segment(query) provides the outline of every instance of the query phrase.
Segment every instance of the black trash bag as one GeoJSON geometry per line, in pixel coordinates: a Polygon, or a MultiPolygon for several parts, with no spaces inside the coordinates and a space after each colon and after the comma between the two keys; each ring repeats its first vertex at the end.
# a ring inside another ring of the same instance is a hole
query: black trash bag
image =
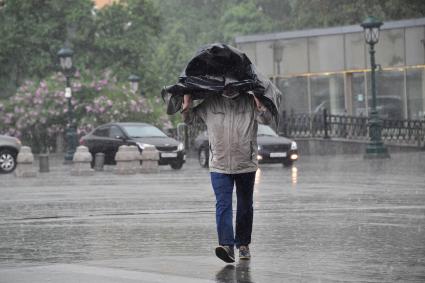
{"type": "Polygon", "coordinates": [[[233,47],[224,44],[217,43],[204,46],[199,49],[196,54],[189,62],[179,78],[178,83],[170,86],[164,87],[161,93],[164,100],[168,104],[167,109],[167,114],[172,115],[181,110],[181,107],[184,94],[191,94],[195,106],[200,104],[208,95],[221,95],[224,90],[234,92],[245,93],[249,91],[253,93],[273,115],[277,123],[279,105],[281,97],[281,93],[273,83],[256,71],[255,67],[243,52],[233,47]]]}

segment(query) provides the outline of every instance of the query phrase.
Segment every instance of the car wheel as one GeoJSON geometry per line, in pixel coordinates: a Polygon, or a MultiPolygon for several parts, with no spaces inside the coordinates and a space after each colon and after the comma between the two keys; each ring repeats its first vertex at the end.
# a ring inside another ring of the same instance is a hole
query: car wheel
{"type": "Polygon", "coordinates": [[[200,166],[204,168],[208,167],[209,160],[208,152],[206,148],[201,148],[198,153],[198,159],[200,166]]]}
{"type": "Polygon", "coordinates": [[[292,166],[294,162],[291,160],[284,160],[283,162],[283,166],[286,167],[291,167],[292,166]]]}
{"type": "Polygon", "coordinates": [[[0,151],[0,174],[4,174],[13,172],[17,165],[16,156],[12,151],[5,149],[1,150],[0,151]]]}
{"type": "Polygon", "coordinates": [[[173,162],[175,163],[171,163],[170,165],[172,169],[178,170],[182,168],[183,166],[183,162],[173,162]]]}

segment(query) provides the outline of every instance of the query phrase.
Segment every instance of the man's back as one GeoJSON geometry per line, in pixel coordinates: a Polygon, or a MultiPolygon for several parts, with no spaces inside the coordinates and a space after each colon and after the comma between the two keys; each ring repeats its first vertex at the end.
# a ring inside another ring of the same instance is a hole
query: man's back
{"type": "Polygon", "coordinates": [[[237,97],[232,99],[226,98],[222,96],[210,96],[200,105],[193,110],[193,115],[202,119],[205,123],[208,130],[210,154],[210,171],[214,172],[232,174],[256,171],[257,165],[257,115],[255,102],[251,95],[247,94],[242,94],[237,97]]]}

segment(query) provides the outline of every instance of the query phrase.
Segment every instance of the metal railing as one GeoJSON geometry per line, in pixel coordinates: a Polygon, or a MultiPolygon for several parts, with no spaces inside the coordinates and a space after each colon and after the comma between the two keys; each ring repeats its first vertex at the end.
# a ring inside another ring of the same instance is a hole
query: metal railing
{"type": "MultiPolygon", "coordinates": [[[[329,114],[326,110],[319,114],[292,113],[288,115],[283,111],[279,128],[279,134],[293,138],[340,138],[344,139],[365,141],[369,140],[368,118],[361,116],[333,115],[329,114]]],[[[425,120],[398,120],[382,119],[382,139],[384,143],[400,145],[414,145],[422,148],[425,147],[425,120]]]]}

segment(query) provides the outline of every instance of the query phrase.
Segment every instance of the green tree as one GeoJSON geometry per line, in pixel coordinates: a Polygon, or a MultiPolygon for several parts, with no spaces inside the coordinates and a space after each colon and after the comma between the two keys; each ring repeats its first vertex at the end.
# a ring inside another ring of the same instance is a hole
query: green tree
{"type": "Polygon", "coordinates": [[[373,1],[365,0],[297,0],[293,2],[293,25],[289,28],[296,29],[300,29],[355,24],[359,24],[369,15],[373,15],[383,21],[396,20],[411,18],[422,17],[425,15],[425,1],[419,0],[377,0],[373,1]]]}
{"type": "Polygon", "coordinates": [[[8,90],[13,92],[26,78],[31,77],[43,78],[55,68],[54,63],[57,59],[56,54],[66,41],[71,42],[76,53],[84,53],[83,51],[88,44],[93,25],[91,10],[93,6],[91,0],[67,1],[43,0],[29,0],[25,1],[13,0],[5,0],[0,11],[0,62],[0,94],[8,90]]]}
{"type": "Polygon", "coordinates": [[[224,42],[232,42],[235,36],[249,34],[270,32],[274,30],[277,24],[270,16],[264,13],[264,9],[254,0],[249,1],[244,1],[237,5],[235,5],[226,10],[220,19],[219,27],[223,32],[224,42]]]}
{"type": "Polygon", "coordinates": [[[151,53],[155,50],[153,37],[154,39],[160,31],[159,23],[160,19],[158,13],[154,6],[152,1],[144,0],[128,0],[115,3],[100,10],[95,16],[96,28],[94,43],[95,54],[93,54],[94,65],[99,69],[110,68],[116,72],[121,79],[125,79],[131,73],[144,72],[146,62],[149,62],[151,58],[151,53]]]}

